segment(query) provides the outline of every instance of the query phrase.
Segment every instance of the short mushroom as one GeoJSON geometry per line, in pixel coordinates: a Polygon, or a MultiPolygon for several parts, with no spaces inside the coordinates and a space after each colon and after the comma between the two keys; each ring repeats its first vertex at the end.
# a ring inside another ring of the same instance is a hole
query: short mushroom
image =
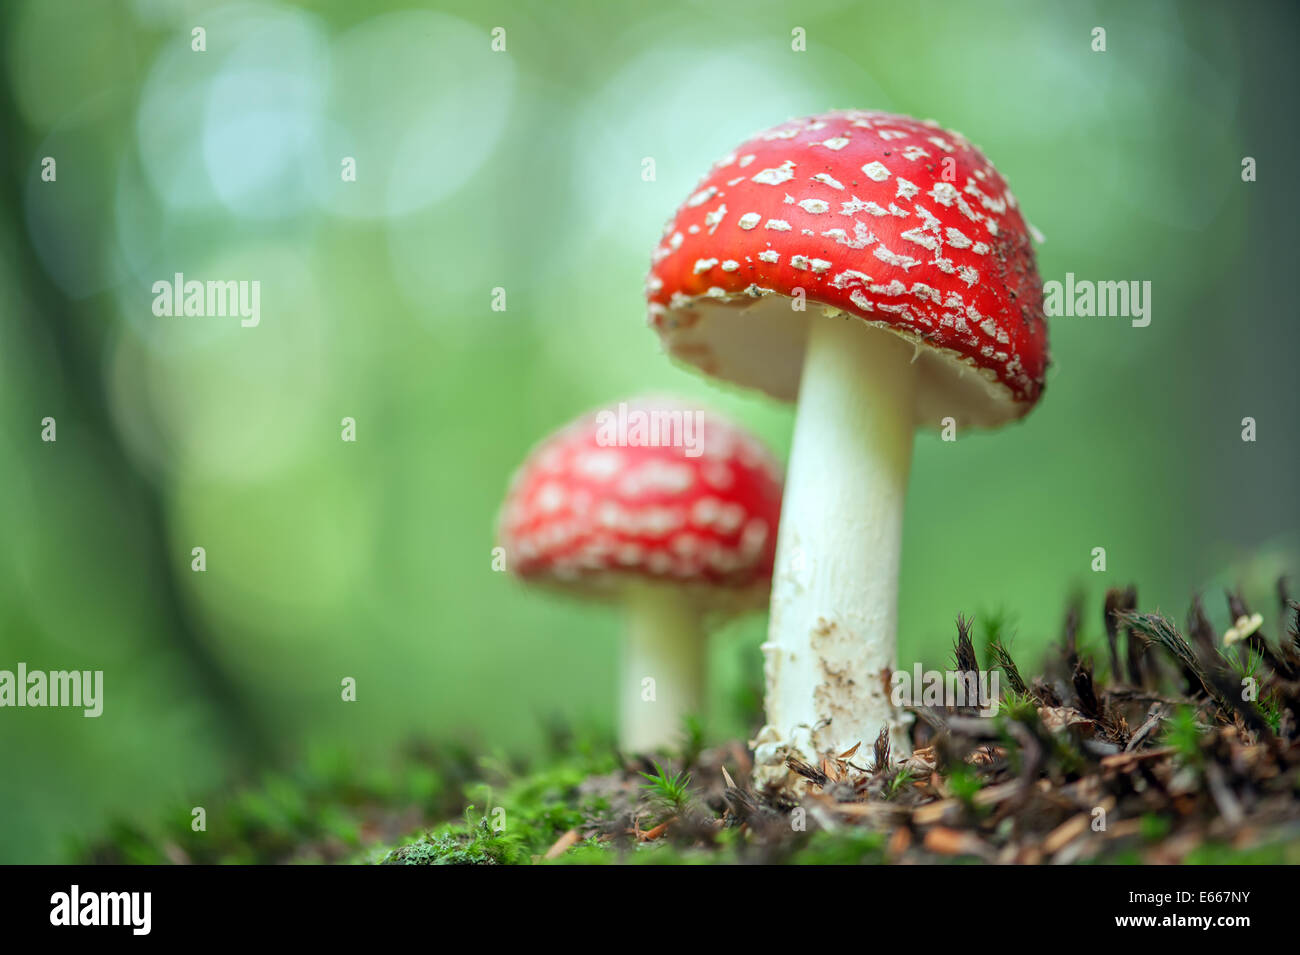
{"type": "Polygon", "coordinates": [[[672,743],[686,715],[698,713],[703,699],[706,618],[764,606],[768,598],[781,496],[780,468],[759,440],[717,414],[670,399],[656,397],[631,400],[584,416],[551,436],[532,451],[514,477],[500,516],[499,535],[510,571],[526,581],[548,583],[578,594],[620,601],[628,618],[620,681],[620,745],[628,752],[646,752],[672,743]]]}
{"type": "Polygon", "coordinates": [[[903,719],[889,703],[888,678],[897,665],[897,591],[904,499],[916,426],[995,427],[1028,414],[1041,395],[1049,355],[1042,292],[1027,225],[1004,179],[975,146],[935,124],[878,112],[842,111],[791,121],[753,137],[715,165],[667,225],[647,279],[649,321],[671,355],[714,376],[797,404],[765,654],[767,723],[756,742],[761,782],[795,785],[783,762],[790,755],[809,762],[872,738],[887,724],[897,752],[909,749],[903,719]]]}

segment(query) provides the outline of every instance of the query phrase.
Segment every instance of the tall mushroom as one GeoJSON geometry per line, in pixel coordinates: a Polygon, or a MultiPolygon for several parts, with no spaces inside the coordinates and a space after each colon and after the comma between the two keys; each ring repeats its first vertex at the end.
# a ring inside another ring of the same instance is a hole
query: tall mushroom
{"type": "Polygon", "coordinates": [[[889,705],[888,678],[896,663],[897,591],[903,508],[915,426],[939,427],[946,417],[959,426],[994,427],[1026,415],[1041,395],[1048,358],[1041,286],[1026,224],[1007,185],[981,152],[961,136],[930,123],[878,112],[846,111],[793,120],[759,134],[716,164],[667,225],[647,280],[649,319],[671,355],[716,377],[798,402],[773,587],[769,641],[765,644],[767,724],[757,737],[758,778],[770,784],[792,783],[783,762],[788,755],[810,762],[829,751],[841,751],[889,726],[897,750],[909,748],[900,715],[889,705]]]}
{"type": "Polygon", "coordinates": [[[699,712],[703,697],[706,618],[763,606],[769,591],[781,494],[780,471],[774,459],[756,438],[717,414],[666,397],[633,399],[584,416],[551,436],[531,452],[513,479],[501,513],[499,535],[510,570],[524,580],[552,584],[578,594],[621,602],[628,620],[620,680],[620,745],[628,752],[652,751],[673,741],[686,715],[699,712]]]}

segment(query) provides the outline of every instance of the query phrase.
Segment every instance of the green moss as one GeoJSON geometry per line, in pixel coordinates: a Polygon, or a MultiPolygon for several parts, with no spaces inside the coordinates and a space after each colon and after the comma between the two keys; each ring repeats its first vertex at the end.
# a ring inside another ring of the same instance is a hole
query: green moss
{"type": "Polygon", "coordinates": [[[1237,848],[1217,843],[1207,843],[1191,851],[1183,860],[1183,864],[1198,865],[1294,865],[1300,862],[1300,839],[1246,848],[1237,848]]]}
{"type": "Polygon", "coordinates": [[[1199,766],[1202,762],[1203,756],[1201,751],[1202,731],[1197,720],[1197,712],[1194,707],[1182,705],[1176,707],[1167,721],[1163,737],[1164,744],[1173,748],[1183,762],[1189,765],[1199,766]]]}
{"type": "Polygon", "coordinates": [[[883,834],[866,830],[850,830],[837,832],[818,831],[810,835],[803,846],[794,852],[788,860],[791,864],[818,865],[848,865],[881,864],[885,861],[884,848],[886,839],[883,834]]]}
{"type": "Polygon", "coordinates": [[[1149,813],[1144,813],[1139,820],[1140,834],[1143,840],[1149,843],[1154,843],[1163,840],[1173,828],[1173,822],[1170,818],[1149,813]]]}
{"type": "Polygon", "coordinates": [[[1036,700],[1028,693],[1018,693],[1009,689],[1004,695],[1000,709],[1000,715],[1004,715],[1006,719],[1029,724],[1036,723],[1038,719],[1037,711],[1038,705],[1036,700]]]}
{"type": "Polygon", "coordinates": [[[907,768],[899,768],[889,779],[884,792],[884,799],[893,799],[916,780],[907,768]]]}
{"type": "Polygon", "coordinates": [[[671,815],[680,811],[685,807],[689,799],[690,776],[685,771],[675,774],[670,773],[655,762],[653,774],[642,772],[641,776],[648,781],[642,787],[665,814],[671,815]]]}
{"type": "Polygon", "coordinates": [[[958,799],[969,809],[975,809],[974,798],[982,787],[982,783],[975,771],[969,766],[963,763],[954,765],[946,778],[946,782],[953,795],[958,799]]]}
{"type": "Polygon", "coordinates": [[[350,861],[363,852],[367,839],[394,838],[422,819],[439,819],[460,811],[465,804],[464,781],[472,774],[472,761],[463,747],[410,746],[396,759],[378,766],[360,762],[355,755],[339,750],[317,750],[291,771],[268,773],[227,793],[199,794],[156,820],[118,819],[99,838],[70,844],[66,854],[72,861],[117,864],[164,864],[178,862],[224,864],[350,861]],[[204,809],[204,828],[195,830],[194,807],[204,809]]]}
{"type": "Polygon", "coordinates": [[[445,824],[419,840],[399,847],[389,852],[380,860],[381,864],[418,865],[507,865],[526,864],[531,860],[523,839],[519,834],[507,832],[489,816],[473,819],[474,807],[467,809],[465,824],[445,824]]]}
{"type": "Polygon", "coordinates": [[[466,796],[473,803],[464,821],[448,823],[385,852],[368,851],[359,861],[413,864],[525,864],[542,855],[567,831],[581,827],[588,818],[606,808],[602,799],[579,794],[579,785],[590,777],[614,771],[618,765],[612,750],[578,746],[575,753],[530,771],[513,771],[501,760],[483,760],[486,779],[464,787],[466,796]],[[483,806],[482,815],[477,817],[473,806],[483,806]]]}

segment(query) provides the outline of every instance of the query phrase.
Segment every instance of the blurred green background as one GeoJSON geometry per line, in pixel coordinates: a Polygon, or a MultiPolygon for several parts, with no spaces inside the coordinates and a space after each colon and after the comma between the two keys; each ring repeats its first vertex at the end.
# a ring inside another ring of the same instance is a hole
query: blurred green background
{"type": "MultiPolygon", "coordinates": [[[[1042,277],[1151,281],[1152,324],[1136,330],[1124,319],[1058,319],[1050,323],[1054,363],[1043,404],[1021,425],[947,444],[919,437],[905,527],[901,659],[947,660],[955,613],[1011,614],[1016,652],[1029,656],[1057,636],[1067,595],[1080,588],[1094,597],[1084,628],[1096,634],[1095,603],[1105,586],[1137,582],[1143,607],[1182,616],[1193,589],[1207,589],[1216,623],[1227,616],[1215,589],[1241,582],[1274,622],[1269,577],[1297,563],[1297,233],[1295,4],[1107,3],[654,2],[238,3],[14,0],[3,5],[3,178],[0,182],[0,668],[104,669],[107,702],[97,721],[72,710],[0,710],[0,861],[55,861],[69,838],[192,800],[255,766],[286,764],[323,741],[378,758],[411,734],[473,738],[515,752],[537,743],[541,715],[610,724],[619,621],[613,612],[526,590],[490,568],[494,517],[510,473],[535,441],[587,408],[652,388],[694,396],[744,421],[785,454],[792,409],[717,386],[667,362],[644,324],[642,280],[662,225],[711,162],[750,134],[788,117],[853,106],[935,118],[976,141],[1010,181],[1028,218],[1047,238],[1038,250],[1042,277]],[[261,281],[261,326],[241,329],[237,319],[154,317],[152,284],[173,275],[261,281]],[[207,548],[207,573],[190,572],[191,547],[207,548]],[[57,418],[57,444],[39,440],[43,417],[57,418]],[[1241,442],[1242,417],[1257,418],[1259,441],[1241,442]],[[1107,547],[1108,572],[1090,572],[1094,546],[1107,547]],[[340,702],[342,678],[357,679],[358,702],[340,702]],[[1257,158],[1258,182],[1241,181],[1242,157],[1257,158]],[[356,157],[357,182],[340,181],[343,156],[356,157]],[[356,444],[339,440],[344,416],[357,420],[356,444]],[[206,53],[190,49],[193,27],[206,29],[206,53]],[[44,156],[57,160],[56,182],[40,179],[44,156]],[[506,52],[491,51],[492,28],[505,28],[506,52]],[[1096,26],[1107,29],[1107,52],[1091,50],[1096,26]],[[793,28],[806,31],[807,52],[791,50],[793,28]],[[657,180],[642,180],[643,157],[655,158],[657,180]],[[507,310],[491,310],[495,287],[506,289],[507,310]]],[[[712,732],[743,734],[728,693],[756,663],[763,619],[732,624],[714,640],[712,732]]]]}

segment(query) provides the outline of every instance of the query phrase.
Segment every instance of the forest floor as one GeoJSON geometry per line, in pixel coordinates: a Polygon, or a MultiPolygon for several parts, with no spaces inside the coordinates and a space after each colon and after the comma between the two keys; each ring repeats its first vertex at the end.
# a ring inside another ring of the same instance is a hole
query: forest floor
{"type": "MultiPolygon", "coordinates": [[[[685,726],[681,745],[654,758],[619,754],[610,740],[552,728],[544,751],[526,760],[478,754],[468,745],[412,744],[385,770],[361,770],[342,754],[316,754],[290,774],[277,774],[212,800],[199,831],[188,807],[150,825],[120,822],[92,844],[75,846],[69,855],[81,862],[490,864],[573,863],[1124,863],[1300,863],[1300,608],[1278,582],[1280,622],[1275,640],[1238,594],[1227,594],[1233,627],[1218,634],[1196,600],[1182,629],[1161,615],[1138,612],[1134,590],[1111,590],[1102,609],[1106,639],[1096,647],[1097,664],[1077,639],[1082,607],[1069,608],[1060,643],[1037,676],[1027,679],[995,630],[983,640],[984,667],[998,672],[1002,689],[995,715],[981,715],[978,706],[911,706],[913,752],[896,758],[882,736],[811,765],[789,761],[805,792],[796,799],[754,789],[750,750],[741,740],[708,746],[697,726],[685,726]]],[[[981,669],[970,623],[958,617],[952,669],[960,675],[981,669]]]]}

